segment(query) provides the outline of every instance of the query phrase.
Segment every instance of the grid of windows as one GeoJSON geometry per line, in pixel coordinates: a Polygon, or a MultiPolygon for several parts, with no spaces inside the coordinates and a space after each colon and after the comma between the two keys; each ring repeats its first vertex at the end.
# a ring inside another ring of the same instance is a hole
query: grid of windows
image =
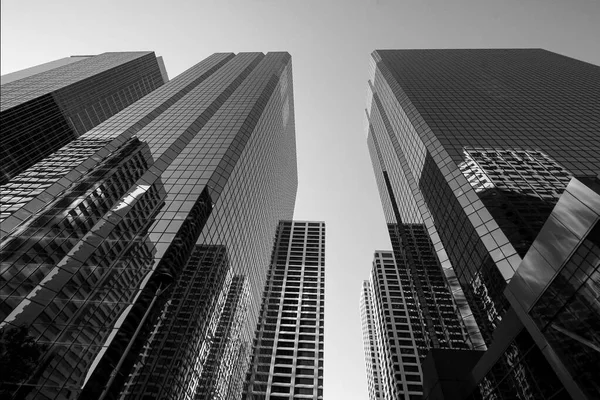
{"type": "Polygon", "coordinates": [[[365,357],[370,359],[374,353],[378,358],[375,367],[371,368],[372,374],[368,379],[373,381],[373,394],[376,398],[413,400],[422,397],[422,382],[420,348],[426,347],[423,336],[415,328],[422,329],[410,322],[420,311],[414,304],[414,297],[407,291],[407,287],[400,281],[408,279],[405,269],[397,263],[393,252],[379,251],[375,253],[370,281],[362,287],[368,291],[364,296],[365,301],[369,300],[371,312],[365,317],[370,318],[363,326],[363,338],[368,333],[369,343],[368,349],[365,338],[365,357]],[[370,327],[374,332],[369,332],[370,327]]]}
{"type": "MultiPolygon", "coordinates": [[[[394,133],[394,129],[377,95],[373,94],[373,108],[369,117],[369,127],[368,144],[386,220],[388,221],[388,229],[397,259],[401,260],[405,259],[411,275],[410,281],[417,290],[412,292],[422,305],[426,305],[428,301],[445,298],[446,302],[451,301],[456,304],[458,315],[447,321],[438,320],[434,323],[441,327],[448,325],[461,325],[467,330],[469,343],[475,348],[485,347],[473,315],[455,273],[447,259],[443,247],[426,240],[420,242],[420,247],[416,247],[416,242],[409,240],[411,230],[406,227],[420,225],[429,231],[433,230],[431,213],[423,206],[423,197],[417,187],[413,173],[408,170],[409,166],[404,155],[399,149],[400,137],[394,133]],[[430,276],[438,275],[442,280],[435,278],[431,280],[421,278],[416,272],[416,268],[425,269],[430,276]],[[430,286],[431,282],[436,282],[436,289],[430,286]],[[412,253],[418,251],[415,258],[412,253]],[[438,295],[433,295],[433,291],[437,291],[438,295]],[[404,243],[405,248],[399,244],[404,243]],[[422,263],[427,264],[427,269],[422,263]]],[[[409,129],[409,125],[403,120],[403,129],[409,129]]],[[[438,308],[434,304],[433,309],[438,308]]]]}
{"type": "Polygon", "coordinates": [[[424,226],[420,224],[406,224],[400,225],[390,224],[388,227],[396,260],[401,267],[398,275],[400,286],[404,289],[409,309],[409,318],[414,331],[421,361],[422,362],[430,348],[468,349],[475,347],[469,340],[466,327],[462,323],[452,295],[447,288],[445,279],[434,251],[424,226]]]}
{"type": "Polygon", "coordinates": [[[508,246],[490,252],[494,261],[512,257],[518,261],[517,255],[522,258],[539,232],[554,206],[571,179],[571,175],[547,155],[540,151],[480,149],[464,149],[465,160],[459,168],[510,242],[515,251],[508,246]]]}
{"type": "Polygon", "coordinates": [[[269,399],[308,399],[317,400],[323,398],[324,302],[325,270],[325,223],[319,222],[280,221],[273,248],[271,265],[264,291],[261,312],[254,341],[252,360],[247,375],[243,398],[248,400],[269,399]]]}

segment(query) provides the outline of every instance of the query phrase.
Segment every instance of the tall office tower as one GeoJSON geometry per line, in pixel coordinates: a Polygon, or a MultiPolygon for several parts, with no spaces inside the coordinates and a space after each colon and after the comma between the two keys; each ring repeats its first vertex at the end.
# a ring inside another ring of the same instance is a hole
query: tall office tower
{"type": "Polygon", "coordinates": [[[363,281],[360,302],[361,324],[363,336],[363,348],[365,355],[365,364],[367,375],[367,380],[369,400],[384,399],[383,390],[384,387],[381,366],[383,359],[380,347],[382,345],[381,336],[381,330],[377,324],[378,320],[375,315],[376,309],[372,286],[370,280],[363,281]]]}
{"type": "MultiPolygon", "coordinates": [[[[452,293],[473,342],[477,335],[468,316],[470,309],[487,346],[493,345],[496,331],[507,318],[511,304],[504,291],[573,176],[595,179],[600,166],[600,142],[596,139],[600,126],[600,68],[540,49],[497,49],[493,50],[392,50],[376,51],[372,54],[367,112],[369,147],[387,221],[392,227],[418,224],[427,235],[441,265],[449,289],[452,293]]],[[[514,338],[512,357],[504,357],[501,370],[489,384],[498,399],[516,396],[543,398],[540,380],[552,355],[542,356],[541,349],[528,329],[514,338]],[[520,382],[529,381],[531,392],[516,394],[507,375],[520,382]],[[533,362],[520,366],[515,360],[527,360],[526,354],[533,362]]],[[[401,235],[400,245],[406,243],[401,235]]]]}
{"type": "Polygon", "coordinates": [[[2,219],[0,302],[0,330],[4,341],[11,344],[14,364],[8,379],[3,374],[2,393],[6,398],[96,399],[160,397],[190,400],[208,391],[231,397],[239,397],[253,334],[269,264],[273,235],[280,220],[292,218],[297,184],[291,58],[287,53],[225,53],[212,55],[18,175],[19,185],[4,185],[3,201],[14,205],[2,219]],[[18,354],[26,342],[31,353],[18,354]],[[210,360],[226,364],[214,365],[203,361],[210,360]]]}
{"type": "Polygon", "coordinates": [[[281,221],[278,227],[273,249],[271,265],[263,295],[261,312],[252,349],[253,353],[245,384],[243,399],[253,400],[298,399],[323,399],[323,375],[325,255],[325,222],[281,221]]]}
{"type": "MultiPolygon", "coordinates": [[[[164,65],[161,58],[157,58],[153,52],[120,52],[102,54],[94,56],[73,56],[2,76],[0,120],[2,132],[0,143],[0,184],[5,184],[17,175],[62,147],[159,87],[165,82],[164,65]]],[[[4,204],[2,211],[10,210],[10,204],[4,204]]]]}

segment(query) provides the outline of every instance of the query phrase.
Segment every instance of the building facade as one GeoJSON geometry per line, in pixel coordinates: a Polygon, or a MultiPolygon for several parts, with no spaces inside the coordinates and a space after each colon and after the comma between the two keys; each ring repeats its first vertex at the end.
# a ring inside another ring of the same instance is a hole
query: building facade
{"type": "Polygon", "coordinates": [[[367,376],[367,383],[369,396],[369,400],[376,400],[384,398],[383,391],[384,386],[383,383],[382,369],[381,365],[383,358],[380,348],[382,344],[381,337],[381,329],[376,324],[378,320],[375,316],[375,300],[373,296],[373,291],[371,283],[368,279],[363,282],[360,300],[361,323],[363,338],[363,349],[365,356],[365,365],[367,376]]]}
{"type": "Polygon", "coordinates": [[[117,53],[105,53],[94,56],[77,56],[69,57],[3,76],[0,88],[1,96],[0,124],[2,129],[0,144],[0,184],[6,184],[20,173],[130,105],[167,82],[162,73],[164,67],[161,60],[152,52],[121,52],[117,53]]]}
{"type": "Polygon", "coordinates": [[[273,249],[271,265],[264,291],[261,312],[252,349],[252,357],[246,380],[243,398],[248,400],[303,399],[319,400],[323,398],[324,310],[325,262],[325,224],[321,222],[280,221],[273,249]]]}
{"type": "Polygon", "coordinates": [[[406,291],[400,282],[399,277],[405,275],[398,266],[391,251],[377,251],[374,256],[370,280],[362,286],[367,288],[369,293],[364,295],[365,300],[370,299],[371,307],[370,319],[365,326],[371,326],[374,332],[373,337],[375,354],[378,358],[377,365],[367,377],[368,381],[373,380],[382,399],[391,399],[414,400],[422,397],[421,374],[419,352],[417,342],[421,338],[410,322],[411,314],[419,311],[412,302],[413,298],[405,295],[406,291]]]}
{"type": "MultiPolygon", "coordinates": [[[[600,67],[539,49],[466,50],[383,50],[372,53],[368,93],[367,118],[369,148],[388,224],[419,226],[421,232],[428,237],[444,272],[445,284],[452,294],[472,344],[480,343],[480,337],[488,348],[494,345],[495,332],[513,312],[505,290],[573,176],[594,179],[600,169],[600,142],[596,139],[600,126],[600,67]]],[[[526,373],[512,368],[516,360],[525,358],[532,346],[512,346],[513,353],[501,368],[512,372],[520,386],[532,388],[527,394],[520,394],[504,379],[505,389],[490,392],[487,398],[550,398],[535,382],[535,371],[548,371],[546,357],[537,357],[526,373]]],[[[521,338],[521,343],[536,343],[525,329],[521,338]]],[[[490,387],[499,388],[502,381],[499,377],[490,387]]],[[[476,344],[473,349],[486,349],[476,344]]]]}
{"type": "MultiPolygon", "coordinates": [[[[450,295],[449,291],[437,289],[437,283],[426,287],[416,285],[415,281],[433,280],[432,275],[442,280],[442,272],[437,264],[429,265],[421,260],[408,262],[408,257],[403,255],[403,250],[399,253],[392,251],[375,251],[370,280],[363,282],[363,290],[361,294],[361,309],[363,332],[363,341],[370,396],[374,398],[415,400],[423,396],[421,364],[431,349],[447,349],[468,350],[473,348],[453,302],[451,298],[445,303],[443,298],[450,295]],[[422,303],[421,298],[429,299],[439,296],[436,302],[430,300],[422,303]],[[430,271],[437,266],[435,274],[430,271]]],[[[413,232],[412,251],[410,244],[405,248],[416,258],[420,249],[413,232]]]]}
{"type": "Polygon", "coordinates": [[[208,392],[238,398],[269,264],[273,235],[280,220],[292,218],[297,184],[291,58],[288,53],[221,53],[212,55],[18,175],[18,183],[3,186],[2,197],[12,208],[2,217],[0,251],[2,265],[0,329],[4,335],[25,326],[39,353],[36,362],[24,366],[24,373],[2,383],[7,398],[92,399],[152,397],[161,392],[161,398],[194,398],[208,392]],[[192,313],[206,315],[209,320],[183,323],[192,313]],[[231,375],[231,364],[236,362],[236,376],[231,375]],[[224,365],[207,364],[206,360],[216,360],[224,365]],[[161,383],[142,386],[141,381],[161,383]],[[173,337],[190,340],[183,344],[173,337]],[[206,279],[215,283],[207,288],[206,279]]]}

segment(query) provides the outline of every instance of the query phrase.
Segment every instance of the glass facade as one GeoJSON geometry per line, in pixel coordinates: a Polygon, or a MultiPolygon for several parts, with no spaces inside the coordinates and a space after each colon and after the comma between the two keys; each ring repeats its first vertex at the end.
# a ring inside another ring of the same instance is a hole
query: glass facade
{"type": "Polygon", "coordinates": [[[405,277],[402,281],[406,296],[410,296],[418,310],[411,320],[415,330],[421,332],[419,344],[423,358],[428,348],[453,348],[462,347],[456,340],[466,343],[469,348],[486,348],[470,308],[455,273],[448,261],[440,257],[440,247],[433,244],[428,227],[431,223],[431,217],[425,207],[416,205],[424,201],[417,189],[411,189],[411,182],[414,188],[414,178],[412,174],[405,175],[401,167],[407,167],[407,161],[399,150],[398,137],[393,131],[377,95],[373,94],[372,107],[368,121],[368,145],[393,249],[396,260],[403,268],[405,277]],[[451,336],[454,343],[447,341],[451,336]],[[457,340],[456,334],[463,337],[457,340]]]}
{"type": "MultiPolygon", "coordinates": [[[[404,223],[423,223],[435,249],[459,308],[466,309],[465,298],[487,345],[493,340],[493,332],[510,306],[502,293],[571,176],[595,176],[600,166],[600,142],[596,139],[600,125],[600,68],[540,49],[488,49],[482,50],[383,50],[372,53],[368,102],[369,142],[380,189],[385,186],[381,170],[389,176],[390,186],[398,203],[399,215],[404,223]]],[[[384,201],[389,223],[392,209],[384,201]]]]}
{"type": "Polygon", "coordinates": [[[563,268],[561,272],[549,286],[530,312],[548,342],[560,356],[563,362],[575,380],[590,397],[600,394],[600,384],[597,379],[596,367],[600,364],[600,226],[598,223],[577,249],[569,261],[563,268]]]}
{"type": "MultiPolygon", "coordinates": [[[[65,145],[159,87],[164,83],[156,56],[151,52],[124,52],[120,53],[104,53],[100,55],[87,57],[74,57],[40,66],[40,71],[33,71],[2,84],[0,122],[2,133],[0,144],[0,184],[5,184],[32,165],[50,155],[65,145]]],[[[14,183],[26,184],[27,180],[19,180],[14,183]]],[[[2,212],[7,211],[3,200],[2,212]]]]}
{"type": "Polygon", "coordinates": [[[0,303],[0,331],[7,332],[26,325],[41,354],[32,372],[5,383],[7,398],[84,399],[135,398],[144,394],[139,382],[155,382],[146,389],[167,398],[194,398],[210,392],[239,398],[253,331],[258,317],[262,291],[266,279],[273,236],[280,220],[292,217],[297,185],[291,59],[288,53],[225,53],[212,55],[26,170],[3,188],[3,203],[11,204],[2,220],[0,303]],[[210,320],[183,324],[191,312],[210,316],[210,320]],[[202,286],[207,278],[215,285],[202,286]],[[185,344],[175,338],[190,338],[185,344]],[[196,303],[204,306],[190,310],[196,303]]]}
{"type": "Polygon", "coordinates": [[[281,221],[278,227],[273,249],[271,264],[263,296],[260,318],[252,348],[252,357],[245,384],[242,398],[249,400],[302,399],[323,400],[324,320],[325,254],[325,223],[319,222],[281,221]]]}
{"type": "Polygon", "coordinates": [[[600,182],[598,178],[574,178],[570,182],[527,253],[505,292],[525,328],[520,336],[526,333],[535,340],[535,350],[552,370],[559,389],[565,392],[564,398],[597,398],[600,394],[597,367],[600,363],[600,312],[599,302],[600,290],[599,268],[600,264],[600,182]]]}
{"type": "Polygon", "coordinates": [[[247,361],[245,356],[241,366],[237,366],[240,347],[244,342],[241,337],[242,328],[246,318],[249,298],[248,285],[243,276],[233,276],[228,262],[226,248],[222,246],[212,246],[196,245],[177,283],[172,298],[165,305],[157,322],[147,340],[122,393],[120,398],[172,398],[176,399],[213,398],[226,398],[240,393],[241,388],[232,383],[232,394],[229,388],[231,381],[241,381],[247,361]]]}
{"type": "Polygon", "coordinates": [[[498,400],[519,399],[544,400],[548,399],[557,400],[569,400],[574,399],[567,392],[555,373],[546,361],[542,352],[526,329],[522,329],[508,344],[497,361],[493,365],[488,373],[478,382],[477,389],[469,396],[467,400],[498,400]]]}

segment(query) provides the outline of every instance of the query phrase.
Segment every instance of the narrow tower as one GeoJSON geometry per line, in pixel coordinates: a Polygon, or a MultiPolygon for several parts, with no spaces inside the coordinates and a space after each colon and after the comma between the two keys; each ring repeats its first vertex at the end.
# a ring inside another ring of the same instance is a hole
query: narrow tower
{"type": "Polygon", "coordinates": [[[281,221],[278,227],[273,249],[272,261],[263,295],[261,313],[254,340],[252,360],[247,376],[243,399],[287,399],[306,399],[323,400],[324,305],[325,269],[325,222],[281,221]]]}

